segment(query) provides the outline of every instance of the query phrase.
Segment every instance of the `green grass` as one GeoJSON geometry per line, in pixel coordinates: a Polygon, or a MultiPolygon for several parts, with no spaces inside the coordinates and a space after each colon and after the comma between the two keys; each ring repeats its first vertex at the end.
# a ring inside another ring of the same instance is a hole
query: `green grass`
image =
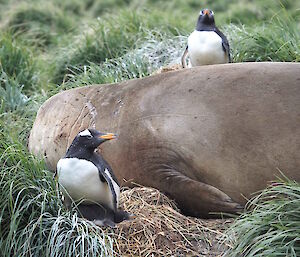
{"type": "Polygon", "coordinates": [[[13,6],[11,10],[8,11],[8,17],[7,17],[3,27],[4,30],[9,31],[13,34],[29,42],[27,43],[33,44],[37,47],[44,48],[52,44],[57,44],[58,38],[57,36],[60,34],[68,33],[74,25],[72,19],[65,15],[61,10],[57,8],[50,2],[45,1],[41,2],[29,4],[27,3],[18,5],[17,7],[13,6]]]}
{"type": "Polygon", "coordinates": [[[75,66],[79,69],[91,62],[99,63],[108,58],[113,58],[124,54],[134,43],[136,38],[135,35],[139,32],[142,22],[141,17],[133,13],[127,13],[114,18],[116,19],[114,21],[106,20],[101,20],[95,21],[95,23],[87,27],[78,35],[73,38],[70,38],[70,43],[60,49],[55,60],[57,67],[55,75],[55,82],[61,82],[69,69],[75,66]]]}
{"type": "Polygon", "coordinates": [[[142,42],[137,42],[135,48],[129,51],[121,57],[106,60],[100,64],[92,63],[84,67],[84,71],[74,69],[69,73],[67,82],[62,85],[63,90],[84,85],[112,83],[120,82],[126,80],[145,77],[162,67],[180,62],[181,55],[184,49],[187,38],[184,36],[175,36],[169,32],[162,33],[154,30],[143,31],[145,35],[142,42]]]}
{"type": "Polygon", "coordinates": [[[30,92],[28,91],[33,90],[38,81],[38,72],[35,61],[32,54],[30,50],[19,41],[13,38],[13,36],[7,33],[0,33],[0,70],[2,79],[0,86],[4,87],[2,86],[6,83],[3,79],[4,76],[15,81],[23,87],[25,91],[30,92]]]}
{"type": "Polygon", "coordinates": [[[234,62],[263,61],[300,62],[300,39],[299,26],[295,20],[285,10],[281,10],[278,14],[273,17],[270,21],[258,26],[253,27],[247,26],[239,26],[231,24],[230,26],[226,27],[225,31],[229,38],[230,39],[234,62]]]}
{"type": "MultiPolygon", "coordinates": [[[[65,89],[92,84],[110,83],[148,76],[161,67],[178,63],[185,46],[188,34],[193,31],[199,10],[205,7],[214,9],[216,23],[229,38],[234,62],[259,61],[300,61],[300,43],[299,23],[300,17],[300,2],[292,0],[258,0],[254,1],[240,0],[205,0],[201,2],[194,0],[176,0],[172,1],[154,0],[130,0],[126,1],[114,0],[68,0],[64,1],[56,0],[49,1],[33,0],[22,1],[14,0],[0,0],[0,104],[0,242],[1,256],[82,256],[83,249],[88,256],[112,255],[112,246],[114,238],[107,231],[103,231],[92,224],[77,217],[75,213],[66,211],[63,206],[51,174],[47,170],[42,160],[29,154],[26,148],[29,133],[39,106],[52,95],[65,89]]],[[[258,234],[247,235],[248,243],[243,245],[244,237],[236,235],[234,252],[251,250],[257,246],[271,256],[276,254],[268,252],[288,250],[291,256],[299,250],[299,241],[294,240],[293,233],[289,234],[289,222],[294,222],[297,208],[293,206],[294,212],[288,212],[292,207],[274,200],[271,205],[263,207],[264,213],[272,215],[267,218],[255,207],[253,212],[261,221],[250,220],[250,213],[242,217],[240,224],[250,227],[254,226],[258,234]],[[271,244],[272,248],[262,244],[263,240],[271,244]],[[286,243],[284,247],[278,241],[286,243]],[[274,218],[276,222],[268,222],[274,218]]],[[[287,185],[273,188],[290,197],[298,195],[299,185],[287,185]]],[[[298,203],[294,197],[290,204],[298,203]]]]}
{"type": "MultiPolygon", "coordinates": [[[[149,35],[149,31],[159,25],[164,30],[177,35],[178,31],[174,27],[170,30],[168,26],[164,26],[161,21],[145,13],[143,14],[137,13],[130,11],[123,11],[117,15],[119,16],[114,15],[99,19],[88,25],[82,28],[79,35],[77,35],[69,39],[69,43],[65,43],[65,45],[56,52],[57,58],[55,58],[56,67],[56,71],[54,75],[54,82],[59,83],[67,79],[66,75],[71,69],[79,70],[79,69],[83,70],[85,66],[91,63],[95,63],[99,64],[108,60],[124,56],[126,54],[136,48],[137,44],[149,35]]],[[[159,35],[160,31],[157,32],[159,35]]]]}
{"type": "Polygon", "coordinates": [[[300,184],[292,181],[281,181],[277,185],[269,187],[248,203],[248,208],[253,209],[245,214],[241,215],[227,233],[228,237],[228,243],[234,247],[228,251],[226,256],[234,257],[235,256],[257,256],[261,257],[264,256],[268,257],[277,256],[289,256],[294,257],[299,256],[300,252],[300,184]]]}
{"type": "Polygon", "coordinates": [[[24,107],[29,100],[29,99],[26,95],[22,93],[23,86],[21,86],[14,80],[8,77],[6,73],[2,71],[1,77],[0,78],[0,82],[2,86],[0,88],[0,93],[1,113],[4,112],[17,110],[24,107]]]}

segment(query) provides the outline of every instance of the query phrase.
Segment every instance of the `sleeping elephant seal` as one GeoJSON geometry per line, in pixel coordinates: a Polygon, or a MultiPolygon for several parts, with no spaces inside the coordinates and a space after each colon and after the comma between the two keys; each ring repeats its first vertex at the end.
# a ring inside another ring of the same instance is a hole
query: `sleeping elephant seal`
{"type": "Polygon", "coordinates": [[[103,156],[112,167],[119,181],[134,182],[146,186],[154,187],[165,193],[176,201],[185,214],[206,218],[210,212],[236,212],[254,192],[262,189],[279,175],[278,168],[289,178],[300,182],[300,125],[300,64],[292,63],[243,63],[205,66],[165,73],[141,79],[133,80],[117,84],[88,86],[69,90],[53,96],[42,105],[38,113],[30,135],[29,148],[31,152],[44,156],[48,166],[54,170],[57,162],[63,155],[78,131],[91,127],[106,132],[115,132],[119,138],[110,144],[104,145],[100,150],[103,156]]]}

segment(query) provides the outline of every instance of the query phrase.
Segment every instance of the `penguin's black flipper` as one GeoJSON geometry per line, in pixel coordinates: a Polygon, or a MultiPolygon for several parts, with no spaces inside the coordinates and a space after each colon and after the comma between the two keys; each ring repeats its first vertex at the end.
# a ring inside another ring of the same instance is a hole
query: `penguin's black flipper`
{"type": "Polygon", "coordinates": [[[225,35],[217,28],[216,27],[214,31],[222,38],[222,46],[225,53],[227,53],[229,59],[229,63],[231,63],[231,61],[230,48],[229,43],[225,35]]]}
{"type": "Polygon", "coordinates": [[[114,211],[118,210],[117,209],[117,195],[115,191],[115,189],[113,185],[111,174],[113,172],[110,172],[108,168],[105,168],[104,171],[101,171],[99,168],[101,167],[98,167],[99,173],[99,178],[100,176],[104,177],[104,178],[109,186],[110,189],[112,194],[113,200],[114,211]]]}
{"type": "Polygon", "coordinates": [[[103,162],[103,166],[108,168],[110,176],[111,176],[115,183],[116,183],[119,187],[120,185],[116,177],[112,171],[112,170],[109,164],[102,158],[101,162],[102,161],[103,162]]]}
{"type": "Polygon", "coordinates": [[[112,170],[109,164],[103,159],[99,153],[95,152],[93,158],[92,156],[92,161],[97,168],[98,168],[99,172],[99,176],[101,181],[104,182],[108,179],[104,178],[103,171],[107,168],[109,172],[109,174],[114,181],[119,187],[120,185],[117,179],[112,171],[112,170]]]}
{"type": "Polygon", "coordinates": [[[101,181],[102,182],[106,182],[106,180],[103,175],[99,172],[99,177],[101,181]]]}
{"type": "Polygon", "coordinates": [[[119,184],[110,166],[109,165],[99,154],[95,153],[94,154],[91,159],[93,163],[97,168],[98,169],[99,177],[102,182],[106,182],[108,185],[112,194],[113,200],[114,211],[118,210],[117,209],[117,196],[112,180],[114,181],[119,188],[119,184]]]}
{"type": "Polygon", "coordinates": [[[186,68],[187,67],[186,58],[188,54],[188,45],[187,45],[185,50],[182,56],[181,60],[182,68],[186,68]]]}

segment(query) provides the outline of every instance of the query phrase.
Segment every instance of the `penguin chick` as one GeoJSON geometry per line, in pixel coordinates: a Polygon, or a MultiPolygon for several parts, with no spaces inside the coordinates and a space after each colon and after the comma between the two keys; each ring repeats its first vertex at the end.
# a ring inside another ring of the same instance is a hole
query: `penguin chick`
{"type": "MultiPolygon", "coordinates": [[[[89,208],[92,213],[93,219],[89,218],[88,212],[84,210],[82,216],[90,220],[97,220],[99,225],[103,219],[103,225],[107,225],[104,221],[107,219],[110,227],[115,220],[115,215],[119,213],[118,208],[120,189],[118,182],[110,166],[103,158],[103,157],[95,152],[96,148],[101,144],[106,141],[116,138],[114,134],[110,133],[106,134],[100,132],[94,129],[87,129],[80,132],[74,139],[63,158],[58,161],[57,166],[57,174],[59,184],[64,196],[64,203],[69,209],[72,201],[76,202],[80,202],[78,206],[83,205],[95,205],[104,206],[105,215],[100,215],[100,211],[93,208],[89,208]],[[99,214],[99,218],[95,217],[99,214]]],[[[123,219],[126,219],[125,211],[123,219]]]]}
{"type": "Polygon", "coordinates": [[[103,226],[115,227],[115,224],[118,223],[122,222],[122,221],[131,219],[134,216],[120,209],[114,212],[111,209],[104,205],[94,204],[81,204],[77,206],[79,215],[81,217],[83,217],[95,223],[96,225],[103,226]]]}
{"type": "Polygon", "coordinates": [[[216,27],[214,19],[214,12],[208,9],[204,9],[200,11],[197,23],[196,28],[190,35],[188,38],[188,43],[186,48],[181,59],[183,69],[187,67],[186,60],[187,56],[189,56],[190,62],[189,66],[192,67],[196,66],[205,65],[218,64],[231,62],[230,49],[228,41],[225,35],[216,27]]]}

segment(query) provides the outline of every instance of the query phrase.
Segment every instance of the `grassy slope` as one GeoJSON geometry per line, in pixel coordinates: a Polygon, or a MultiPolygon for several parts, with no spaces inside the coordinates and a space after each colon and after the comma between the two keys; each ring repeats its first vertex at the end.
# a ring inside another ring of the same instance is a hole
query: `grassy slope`
{"type": "Polygon", "coordinates": [[[0,183],[1,191],[0,222],[0,246],[3,256],[13,255],[17,256],[28,255],[27,251],[40,255],[51,252],[54,257],[59,255],[58,249],[52,249],[52,243],[67,241],[71,247],[59,251],[62,256],[74,252],[77,243],[83,247],[90,246],[90,256],[98,256],[100,252],[106,251],[102,246],[107,245],[108,255],[111,250],[112,241],[89,223],[79,220],[71,213],[66,212],[63,208],[50,174],[45,169],[43,162],[28,154],[26,147],[28,133],[32,125],[36,111],[42,102],[50,96],[63,89],[94,83],[115,82],[148,75],[161,66],[178,62],[186,41],[188,33],[193,30],[199,9],[205,6],[213,9],[216,14],[216,20],[230,40],[234,61],[300,61],[299,7],[299,1],[286,0],[281,1],[286,9],[281,9],[280,1],[237,1],[207,0],[203,6],[198,6],[200,1],[190,0],[163,1],[159,0],[111,0],[107,1],[95,0],[83,1],[79,0],[53,1],[30,0],[26,1],[8,0],[0,0],[0,7],[0,143],[0,183]]]}

